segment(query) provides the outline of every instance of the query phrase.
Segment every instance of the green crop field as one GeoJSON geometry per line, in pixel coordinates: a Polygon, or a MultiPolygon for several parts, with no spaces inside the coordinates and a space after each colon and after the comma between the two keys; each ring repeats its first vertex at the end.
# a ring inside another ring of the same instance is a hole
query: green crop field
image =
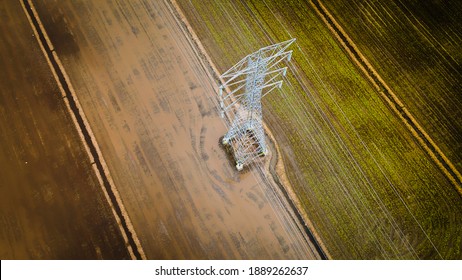
{"type": "MultiPolygon", "coordinates": [[[[266,45],[297,37],[289,72],[282,90],[268,95],[264,100],[264,118],[279,144],[289,180],[303,207],[332,258],[341,259],[386,259],[391,258],[462,259],[462,200],[454,187],[430,158],[364,75],[352,61],[308,2],[299,0],[282,1],[258,0],[246,1],[222,0],[218,1],[180,0],[179,4],[196,33],[219,70],[223,72],[246,55],[266,45]]],[[[388,83],[392,77],[384,75],[388,83]]],[[[448,146],[455,144],[448,141],[448,146]]]]}
{"type": "Polygon", "coordinates": [[[399,0],[387,1],[383,0],[375,1],[344,1],[328,1],[324,3],[344,29],[390,86],[461,173],[462,171],[462,120],[460,116],[462,112],[462,20],[462,1],[403,1],[399,0]]]}

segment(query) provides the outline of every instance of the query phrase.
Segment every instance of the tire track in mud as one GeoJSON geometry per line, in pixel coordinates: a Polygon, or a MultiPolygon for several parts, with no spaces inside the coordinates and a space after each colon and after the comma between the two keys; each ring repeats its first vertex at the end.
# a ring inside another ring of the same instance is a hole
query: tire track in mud
{"type": "MultiPolygon", "coordinates": [[[[278,168],[277,163],[282,161],[282,158],[278,151],[277,144],[272,136],[270,136],[270,146],[272,146],[273,155],[269,163],[265,168],[271,176],[273,181],[289,204],[288,205],[295,216],[294,218],[298,220],[307,239],[313,244],[314,248],[319,255],[321,259],[326,260],[330,258],[330,256],[324,244],[319,240],[319,236],[307,223],[311,224],[310,221],[304,221],[308,218],[301,212],[297,206],[296,198],[291,192],[286,189],[287,180],[281,180],[280,176],[277,172],[281,170],[278,168]]],[[[175,0],[163,0],[173,15],[178,24],[184,28],[181,28],[189,40],[191,46],[209,77],[211,80],[220,81],[219,71],[214,64],[192,29],[186,21],[186,19],[175,0]]],[[[265,130],[268,131],[268,128],[265,124],[265,130]]]]}
{"type": "Polygon", "coordinates": [[[91,163],[100,182],[105,196],[120,228],[120,230],[132,259],[146,259],[146,257],[126,211],[122,203],[105,163],[84,113],[76,97],[74,96],[72,87],[51,42],[36,12],[32,2],[29,0],[20,0],[21,4],[35,34],[38,42],[50,67],[54,77],[62,93],[70,114],[74,122],[83,142],[91,163]]]}
{"type": "Polygon", "coordinates": [[[448,179],[454,186],[457,192],[462,196],[462,176],[449,159],[445,155],[408,110],[399,98],[390,88],[361,52],[341,26],[337,22],[325,7],[319,0],[310,0],[311,5],[331,32],[361,71],[370,81],[378,91],[382,97],[393,111],[403,122],[407,128],[430,157],[448,179]]]}

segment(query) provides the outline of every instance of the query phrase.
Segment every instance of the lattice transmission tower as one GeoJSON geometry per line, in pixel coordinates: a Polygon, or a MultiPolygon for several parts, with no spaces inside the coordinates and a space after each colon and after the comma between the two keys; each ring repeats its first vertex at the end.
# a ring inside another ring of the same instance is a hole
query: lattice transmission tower
{"type": "Polygon", "coordinates": [[[287,48],[296,40],[292,39],[287,41],[265,47],[245,57],[235,65],[220,76],[222,83],[219,88],[219,97],[222,117],[227,117],[229,129],[223,138],[222,143],[231,146],[233,151],[236,162],[236,168],[241,171],[244,166],[258,157],[267,154],[267,147],[265,141],[265,134],[262,121],[262,110],[261,99],[276,88],[281,88],[282,84],[281,78],[286,75],[287,67],[280,67],[280,62],[286,59],[290,61],[293,52],[287,48]]]}

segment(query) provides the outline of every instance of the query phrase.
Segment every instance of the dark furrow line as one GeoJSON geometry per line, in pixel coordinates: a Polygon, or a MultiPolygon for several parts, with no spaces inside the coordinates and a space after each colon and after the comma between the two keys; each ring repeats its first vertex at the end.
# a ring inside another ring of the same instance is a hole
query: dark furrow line
{"type": "Polygon", "coordinates": [[[121,222],[121,225],[126,235],[134,254],[137,259],[142,259],[141,255],[131,233],[113,192],[96,149],[96,147],[91,138],[88,130],[85,124],[81,114],[71,93],[67,82],[58,64],[53,55],[54,50],[51,50],[39,25],[38,21],[35,17],[31,7],[27,0],[22,0],[23,3],[39,36],[39,39],[42,44],[51,63],[59,79],[58,83],[60,83],[66,95],[64,98],[67,98],[71,109],[76,119],[80,129],[84,137],[86,143],[94,159],[94,163],[102,179],[104,187],[106,190],[114,207],[116,213],[121,222]]]}

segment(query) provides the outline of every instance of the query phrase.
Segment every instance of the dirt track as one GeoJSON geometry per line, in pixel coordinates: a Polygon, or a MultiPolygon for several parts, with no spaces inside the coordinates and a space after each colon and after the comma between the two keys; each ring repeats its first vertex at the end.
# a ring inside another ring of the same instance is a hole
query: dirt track
{"type": "Polygon", "coordinates": [[[225,132],[225,126],[217,114],[212,101],[216,86],[201,67],[194,51],[162,1],[140,1],[51,1],[36,4],[39,15],[55,49],[62,62],[89,122],[132,223],[147,257],[153,259],[168,258],[319,258],[287,203],[276,190],[276,186],[252,171],[244,174],[237,173],[218,144],[218,140],[225,132]]]}

